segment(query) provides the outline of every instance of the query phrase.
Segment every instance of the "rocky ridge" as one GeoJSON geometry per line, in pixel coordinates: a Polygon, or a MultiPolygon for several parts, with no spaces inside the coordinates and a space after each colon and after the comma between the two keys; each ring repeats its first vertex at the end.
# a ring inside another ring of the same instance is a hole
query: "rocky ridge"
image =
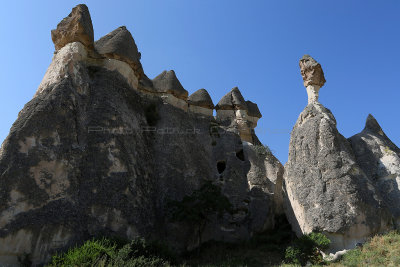
{"type": "Polygon", "coordinates": [[[34,265],[46,263],[51,255],[96,236],[112,236],[125,239],[140,237],[165,241],[180,252],[199,246],[196,232],[190,224],[169,221],[166,205],[170,200],[180,200],[208,181],[219,187],[232,205],[232,213],[227,213],[221,218],[212,217],[202,233],[203,242],[212,239],[234,242],[247,239],[258,232],[273,228],[275,214],[282,214],[281,184],[283,177],[283,165],[270,153],[258,153],[259,142],[253,131],[261,115],[255,103],[246,102],[237,88],[231,91],[229,116],[213,116],[214,105],[206,90],[202,89],[189,96],[173,71],[165,71],[152,80],[145,75],[140,60],[140,55],[132,36],[125,27],[120,27],[95,42],[89,13],[86,5],[78,5],[51,33],[56,50],[51,63],[32,100],[28,102],[18,116],[1,148],[0,163],[0,263],[18,266],[22,258],[28,258],[34,265]]]}

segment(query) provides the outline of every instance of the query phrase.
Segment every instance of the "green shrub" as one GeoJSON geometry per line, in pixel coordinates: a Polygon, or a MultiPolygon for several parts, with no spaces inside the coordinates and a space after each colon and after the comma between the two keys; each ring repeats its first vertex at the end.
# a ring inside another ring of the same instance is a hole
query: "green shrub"
{"type": "Polygon", "coordinates": [[[196,190],[190,195],[185,197],[180,201],[168,201],[166,208],[169,215],[169,220],[172,222],[183,222],[193,226],[196,228],[198,243],[201,244],[201,236],[204,229],[209,220],[212,215],[217,215],[218,218],[221,218],[225,212],[232,213],[232,205],[227,197],[223,195],[219,186],[215,185],[210,181],[206,181],[200,189],[196,190]]]}
{"type": "Polygon", "coordinates": [[[292,263],[296,264],[305,265],[308,261],[314,264],[320,264],[324,262],[322,256],[318,250],[323,250],[328,248],[330,244],[330,240],[324,235],[320,233],[309,233],[311,234],[304,235],[298,239],[294,241],[293,245],[288,247],[285,252],[285,261],[288,263],[292,263]]]}
{"type": "Polygon", "coordinates": [[[53,257],[51,263],[47,266],[102,266],[117,267],[121,266],[138,267],[155,267],[170,266],[170,262],[175,262],[175,257],[166,246],[153,242],[147,242],[142,239],[136,239],[125,245],[120,248],[118,248],[115,242],[105,239],[99,240],[92,240],[85,242],[82,246],[73,248],[62,254],[58,254],[53,257]]]}
{"type": "Polygon", "coordinates": [[[66,253],[62,254],[57,254],[52,257],[52,262],[47,266],[91,266],[95,263],[102,261],[114,256],[116,247],[115,243],[112,242],[106,239],[96,240],[93,239],[86,242],[80,247],[76,247],[69,249],[66,253]]]}

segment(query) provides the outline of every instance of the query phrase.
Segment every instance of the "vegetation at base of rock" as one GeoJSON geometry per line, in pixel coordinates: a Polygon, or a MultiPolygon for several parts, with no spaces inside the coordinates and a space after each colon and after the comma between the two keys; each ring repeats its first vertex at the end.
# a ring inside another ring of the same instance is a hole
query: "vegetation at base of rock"
{"type": "Polygon", "coordinates": [[[167,203],[167,210],[169,214],[169,218],[171,222],[183,222],[195,226],[199,243],[201,245],[201,235],[206,225],[214,214],[219,218],[222,218],[223,214],[232,212],[232,205],[227,197],[221,192],[221,188],[210,181],[206,181],[200,188],[196,190],[190,195],[185,196],[181,201],[172,200],[167,203]]]}
{"type": "Polygon", "coordinates": [[[324,250],[328,248],[330,244],[330,240],[324,235],[320,233],[309,233],[311,234],[304,235],[298,239],[293,242],[293,245],[288,247],[285,252],[285,261],[288,263],[292,263],[297,264],[304,265],[308,262],[315,264],[320,264],[324,262],[323,258],[319,250],[324,250]]]}
{"type": "Polygon", "coordinates": [[[111,267],[124,266],[136,267],[137,266],[146,266],[153,267],[170,266],[171,263],[175,263],[175,255],[165,246],[155,242],[147,242],[142,239],[136,239],[127,244],[121,246],[115,242],[105,238],[97,240],[93,239],[86,242],[81,246],[73,248],[62,254],[58,254],[52,257],[52,260],[48,267],[71,266],[107,266],[111,267]]]}
{"type": "Polygon", "coordinates": [[[361,247],[351,250],[344,255],[340,262],[332,264],[334,266],[347,266],[351,267],[362,266],[400,266],[400,232],[396,231],[393,231],[389,233],[384,235],[378,235],[372,238],[366,243],[361,247]]]}

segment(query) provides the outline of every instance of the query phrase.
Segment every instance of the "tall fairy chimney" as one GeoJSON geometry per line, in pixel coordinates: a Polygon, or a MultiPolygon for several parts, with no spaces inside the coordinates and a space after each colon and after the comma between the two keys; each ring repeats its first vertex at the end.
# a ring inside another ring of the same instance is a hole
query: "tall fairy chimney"
{"type": "Polygon", "coordinates": [[[304,84],[307,90],[308,98],[308,104],[318,102],[319,92],[320,88],[324,85],[326,81],[324,75],[321,65],[309,55],[304,55],[300,60],[299,64],[304,84]]]}

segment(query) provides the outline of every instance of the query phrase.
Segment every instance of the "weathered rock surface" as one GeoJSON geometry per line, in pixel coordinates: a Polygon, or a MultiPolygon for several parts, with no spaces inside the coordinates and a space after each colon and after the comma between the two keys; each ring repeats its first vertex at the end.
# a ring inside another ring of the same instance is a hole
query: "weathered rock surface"
{"type": "Polygon", "coordinates": [[[158,92],[167,93],[169,93],[180,99],[187,100],[188,96],[188,92],[185,90],[176,76],[175,71],[171,70],[169,71],[164,71],[152,80],[153,84],[155,88],[158,92]]]}
{"type": "Polygon", "coordinates": [[[256,103],[254,103],[250,101],[246,101],[246,104],[248,112],[247,112],[249,116],[259,118],[263,117],[262,116],[262,115],[256,103]]]}
{"type": "Polygon", "coordinates": [[[196,91],[188,97],[188,103],[191,105],[193,105],[211,109],[214,109],[214,105],[210,96],[206,89],[200,89],[196,91]]]}
{"type": "Polygon", "coordinates": [[[81,42],[86,48],[93,49],[94,38],[94,34],[93,29],[91,18],[89,11],[86,5],[80,4],[73,8],[71,13],[58,24],[56,29],[51,31],[51,36],[53,41],[55,45],[55,49],[58,50],[65,46],[66,44],[74,42],[81,42]]]}
{"type": "Polygon", "coordinates": [[[140,64],[141,55],[138,51],[136,44],[130,32],[126,28],[125,26],[122,26],[104,36],[95,42],[95,48],[98,53],[105,56],[109,58],[120,60],[125,62],[129,64],[135,72],[135,74],[139,81],[143,75],[143,69],[141,63],[140,64]]]}
{"type": "Polygon", "coordinates": [[[373,116],[369,115],[366,121],[365,129],[362,132],[351,137],[349,140],[352,146],[358,164],[371,181],[384,200],[385,206],[387,206],[393,217],[397,229],[400,225],[400,168],[400,149],[386,136],[381,127],[373,116]]]}
{"type": "MultiPolygon", "coordinates": [[[[127,59],[133,59],[137,48],[131,43],[131,36],[125,29],[121,28],[96,42],[96,49],[103,57],[89,51],[81,41],[69,42],[58,50],[35,96],[19,114],[0,150],[0,263],[18,267],[19,258],[27,256],[35,265],[45,263],[51,255],[96,236],[110,236],[128,239],[139,237],[162,240],[179,250],[195,248],[198,244],[195,230],[192,225],[168,222],[166,214],[166,203],[171,199],[178,200],[197,189],[207,180],[219,185],[233,206],[233,214],[225,214],[222,219],[213,218],[203,233],[203,242],[211,239],[229,241],[245,240],[257,232],[272,228],[276,211],[280,210],[279,197],[282,179],[282,168],[278,160],[272,155],[258,155],[255,146],[244,142],[238,128],[238,122],[221,123],[212,116],[201,116],[184,110],[188,107],[187,94],[173,71],[165,72],[152,81],[144,75],[139,78],[127,59]],[[125,41],[129,44],[124,49],[125,41]]],[[[246,103],[240,93],[233,90],[231,106],[242,109],[246,103]]],[[[250,135],[256,138],[253,128],[250,135]]]]}
{"type": "Polygon", "coordinates": [[[324,85],[326,81],[324,75],[321,65],[314,59],[308,55],[304,55],[300,60],[299,64],[304,83],[303,83],[307,90],[308,98],[308,104],[318,102],[320,88],[324,85]]]}
{"type": "Polygon", "coordinates": [[[288,201],[287,214],[294,229],[299,234],[317,231],[326,233],[332,240],[331,250],[336,251],[353,247],[359,242],[378,232],[385,231],[391,228],[391,216],[374,187],[373,183],[358,165],[350,144],[338,131],[336,127],[336,120],[330,111],[318,103],[312,103],[307,106],[300,115],[291,133],[288,161],[285,166],[285,188],[288,201]]]}

